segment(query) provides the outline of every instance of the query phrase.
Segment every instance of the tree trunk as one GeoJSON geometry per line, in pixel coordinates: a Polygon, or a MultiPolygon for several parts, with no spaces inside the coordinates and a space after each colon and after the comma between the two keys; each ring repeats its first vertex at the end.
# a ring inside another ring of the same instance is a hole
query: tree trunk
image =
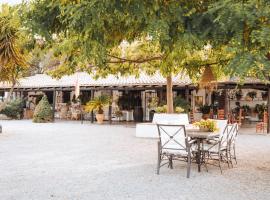
{"type": "Polygon", "coordinates": [[[174,109],[173,108],[173,93],[172,86],[173,88],[172,81],[172,75],[169,75],[167,78],[167,88],[166,86],[167,92],[166,90],[167,94],[167,113],[173,113],[174,109]]]}
{"type": "Polygon", "coordinates": [[[4,101],[5,102],[0,103],[0,110],[1,112],[4,108],[5,109],[6,106],[10,99],[12,93],[13,93],[15,85],[15,83],[13,83],[10,89],[9,93],[7,97],[4,101]]]}

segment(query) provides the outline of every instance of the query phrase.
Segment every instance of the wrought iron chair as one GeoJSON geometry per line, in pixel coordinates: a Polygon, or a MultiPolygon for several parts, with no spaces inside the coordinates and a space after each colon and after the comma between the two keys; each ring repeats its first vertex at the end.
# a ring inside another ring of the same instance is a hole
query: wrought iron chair
{"type": "Polygon", "coordinates": [[[213,165],[219,167],[222,174],[222,170],[221,163],[225,161],[230,168],[231,158],[229,151],[230,145],[229,141],[231,134],[234,125],[230,124],[227,124],[222,134],[220,134],[219,138],[213,139],[214,140],[209,140],[205,143],[203,143],[202,148],[203,159],[205,163],[206,168],[207,168],[207,164],[213,165]],[[212,164],[214,163],[209,163],[209,161],[218,161],[218,165],[212,164]]]}
{"type": "Polygon", "coordinates": [[[232,130],[230,131],[229,142],[229,146],[228,151],[230,158],[230,162],[233,167],[232,159],[234,159],[236,164],[237,164],[236,151],[236,147],[235,143],[238,135],[239,127],[237,123],[233,123],[235,124],[232,124],[232,130]]]}
{"type": "Polygon", "coordinates": [[[183,125],[179,125],[157,124],[158,131],[159,135],[158,148],[158,157],[157,170],[157,174],[159,174],[160,170],[161,167],[168,164],[168,165],[172,170],[173,168],[173,160],[178,160],[187,162],[187,178],[191,177],[190,176],[190,171],[192,155],[191,152],[191,145],[196,141],[189,141],[189,140],[186,133],[185,126],[183,125]]]}

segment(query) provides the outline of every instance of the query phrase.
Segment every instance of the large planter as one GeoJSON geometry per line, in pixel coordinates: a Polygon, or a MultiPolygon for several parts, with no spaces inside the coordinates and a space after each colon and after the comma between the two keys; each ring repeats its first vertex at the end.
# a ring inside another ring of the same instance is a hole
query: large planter
{"type": "Polygon", "coordinates": [[[143,108],[141,106],[137,106],[134,108],[133,117],[135,122],[143,122],[143,108]]]}
{"type": "Polygon", "coordinates": [[[152,122],[155,112],[156,111],[152,110],[149,112],[149,121],[152,122]]]}
{"type": "Polygon", "coordinates": [[[104,114],[96,114],[97,123],[100,124],[102,124],[104,120],[104,114]]]}

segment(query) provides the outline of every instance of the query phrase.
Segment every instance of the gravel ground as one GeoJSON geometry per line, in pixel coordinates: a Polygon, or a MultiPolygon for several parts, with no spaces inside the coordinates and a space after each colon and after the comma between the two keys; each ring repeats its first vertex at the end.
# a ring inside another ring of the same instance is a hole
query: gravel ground
{"type": "Polygon", "coordinates": [[[162,168],[160,176],[155,174],[155,170],[157,157],[156,140],[135,138],[135,128],[122,125],[105,125],[81,124],[77,122],[60,122],[45,124],[33,124],[31,121],[1,121],[3,132],[0,136],[0,200],[124,200],[128,199],[137,200],[179,200],[208,199],[249,200],[262,200],[270,198],[270,136],[245,134],[239,136],[237,145],[238,149],[238,166],[232,169],[228,169],[224,165],[224,172],[221,176],[219,169],[211,166],[208,173],[203,169],[202,173],[197,172],[196,164],[192,166],[191,179],[186,178],[186,167],[184,163],[175,163],[175,169],[162,168]]]}

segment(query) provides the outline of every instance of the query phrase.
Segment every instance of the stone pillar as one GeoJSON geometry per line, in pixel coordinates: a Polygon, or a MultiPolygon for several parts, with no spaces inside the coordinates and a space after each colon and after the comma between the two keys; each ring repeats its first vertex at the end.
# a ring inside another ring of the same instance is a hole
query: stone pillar
{"type": "Polygon", "coordinates": [[[113,90],[110,90],[110,95],[111,101],[109,105],[109,123],[112,124],[112,106],[113,94],[113,90]]]}
{"type": "Polygon", "coordinates": [[[53,113],[53,122],[55,119],[55,111],[56,97],[56,91],[54,88],[53,93],[53,103],[52,107],[53,113]]]}
{"type": "MultiPolygon", "coordinates": [[[[95,112],[91,111],[91,123],[94,123],[94,113],[95,112]]],[[[91,101],[94,97],[94,95],[95,91],[93,90],[91,90],[91,101]]]]}

